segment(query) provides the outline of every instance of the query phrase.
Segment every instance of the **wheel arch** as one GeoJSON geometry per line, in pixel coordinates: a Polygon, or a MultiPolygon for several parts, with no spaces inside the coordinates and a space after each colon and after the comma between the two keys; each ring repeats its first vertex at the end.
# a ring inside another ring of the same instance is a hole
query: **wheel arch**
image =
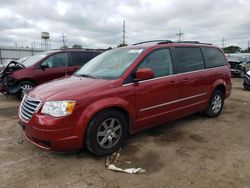
{"type": "Polygon", "coordinates": [[[215,87],[213,93],[215,90],[219,90],[224,94],[224,98],[226,93],[226,88],[224,84],[220,84],[215,87]]]}
{"type": "Polygon", "coordinates": [[[130,114],[126,108],[116,105],[114,105],[110,106],[104,107],[96,111],[91,115],[87,124],[86,125],[86,129],[88,125],[89,126],[90,121],[100,113],[107,110],[115,110],[121,113],[126,119],[128,126],[128,134],[131,134],[133,132],[132,125],[132,119],[130,114]]]}
{"type": "Polygon", "coordinates": [[[22,82],[23,82],[27,81],[33,83],[36,87],[38,85],[36,81],[30,78],[23,78],[19,80],[18,79],[17,84],[18,84],[22,82]]]}
{"type": "Polygon", "coordinates": [[[129,103],[129,102],[123,99],[119,98],[112,98],[103,99],[95,102],[86,107],[81,114],[79,119],[77,123],[77,125],[81,126],[83,130],[83,138],[85,137],[86,131],[92,119],[98,114],[105,110],[116,110],[123,114],[125,117],[127,121],[128,125],[128,134],[134,133],[133,132],[133,125],[135,121],[135,114],[136,114],[135,110],[129,103]]]}
{"type": "Polygon", "coordinates": [[[217,89],[223,92],[225,98],[226,92],[226,82],[224,80],[220,79],[215,82],[214,83],[211,88],[209,94],[209,99],[211,98],[215,90],[217,90],[217,89]]]}

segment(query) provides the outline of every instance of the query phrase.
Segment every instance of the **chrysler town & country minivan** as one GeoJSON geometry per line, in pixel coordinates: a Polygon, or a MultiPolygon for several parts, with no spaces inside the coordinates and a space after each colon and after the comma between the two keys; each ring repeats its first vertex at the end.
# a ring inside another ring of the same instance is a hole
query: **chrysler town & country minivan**
{"type": "Polygon", "coordinates": [[[19,119],[26,138],[31,142],[41,148],[54,151],[66,151],[78,149],[85,147],[96,155],[105,155],[115,151],[125,142],[127,135],[198,112],[203,112],[210,117],[217,117],[222,111],[225,99],[229,97],[231,92],[231,75],[229,65],[222,50],[212,45],[194,42],[178,43],[167,41],[153,41],[136,44],[128,47],[119,48],[107,51],[91,60],[70,77],[44,84],[37,87],[25,95],[21,103],[19,111],[19,119]]]}

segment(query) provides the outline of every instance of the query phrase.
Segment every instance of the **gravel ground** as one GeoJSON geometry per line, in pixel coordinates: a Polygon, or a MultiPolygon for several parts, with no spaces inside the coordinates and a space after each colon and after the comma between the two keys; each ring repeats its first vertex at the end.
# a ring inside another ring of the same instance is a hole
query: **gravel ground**
{"type": "Polygon", "coordinates": [[[141,188],[167,187],[250,187],[250,125],[249,121],[250,113],[250,92],[242,89],[242,79],[233,78],[233,92],[230,98],[225,101],[225,107],[223,112],[218,118],[210,119],[198,114],[193,115],[137,134],[130,137],[126,145],[122,150],[118,165],[123,166],[128,166],[141,167],[147,171],[144,173],[131,175],[117,172],[110,171],[105,168],[105,157],[95,157],[86,150],[70,153],[58,154],[42,150],[31,144],[25,140],[19,127],[17,117],[17,109],[19,102],[14,98],[0,95],[0,187],[73,187],[105,187],[109,188],[116,187],[143,187],[141,188]],[[129,165],[127,161],[132,162],[129,165]]]}

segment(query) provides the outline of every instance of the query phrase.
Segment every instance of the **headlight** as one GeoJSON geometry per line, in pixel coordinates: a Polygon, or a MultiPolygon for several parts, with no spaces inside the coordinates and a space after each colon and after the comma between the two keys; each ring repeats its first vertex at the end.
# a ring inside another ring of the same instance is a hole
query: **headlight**
{"type": "Polygon", "coordinates": [[[69,100],[71,101],[53,101],[45,102],[45,104],[44,104],[41,112],[45,114],[52,115],[50,116],[56,117],[60,117],[68,115],[72,113],[74,109],[75,103],[77,102],[69,100]]]}

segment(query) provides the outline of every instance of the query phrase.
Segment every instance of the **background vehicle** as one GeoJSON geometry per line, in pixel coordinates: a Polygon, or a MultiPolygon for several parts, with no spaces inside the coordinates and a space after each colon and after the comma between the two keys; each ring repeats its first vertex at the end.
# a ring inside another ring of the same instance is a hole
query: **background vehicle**
{"type": "Polygon", "coordinates": [[[246,72],[250,70],[250,57],[248,56],[243,56],[238,55],[234,56],[230,56],[228,61],[230,65],[232,76],[243,77],[245,77],[246,72]]]}
{"type": "Polygon", "coordinates": [[[23,57],[17,60],[9,60],[0,65],[0,74],[10,62],[14,61],[15,62],[22,63],[28,59],[29,58],[31,57],[29,56],[25,56],[27,57],[23,57]]]}
{"type": "Polygon", "coordinates": [[[82,50],[68,49],[66,50],[56,50],[43,52],[31,57],[23,62],[13,61],[8,64],[2,71],[0,74],[0,92],[7,94],[14,94],[20,98],[22,98],[25,90],[28,90],[42,83],[65,76],[70,75],[77,70],[83,65],[97,55],[101,53],[94,50],[82,50]]]}
{"type": "Polygon", "coordinates": [[[20,105],[19,116],[20,123],[28,140],[42,148],[55,151],[64,151],[78,149],[85,146],[96,155],[105,155],[113,152],[123,145],[127,135],[148,128],[198,112],[204,111],[208,117],[217,117],[222,111],[225,99],[231,95],[231,75],[229,65],[222,50],[217,47],[207,44],[187,42],[177,43],[169,41],[153,41],[143,42],[132,46],[110,50],[96,57],[86,64],[71,77],[40,85],[26,95],[20,105]]]}
{"type": "Polygon", "coordinates": [[[243,66],[242,67],[243,63],[242,61],[234,60],[228,60],[228,63],[229,61],[232,76],[236,76],[239,77],[245,75],[245,70],[243,66]]]}
{"type": "Polygon", "coordinates": [[[250,71],[250,58],[248,58],[247,61],[246,61],[243,63],[241,65],[245,71],[245,73],[249,71],[250,71]]]}
{"type": "Polygon", "coordinates": [[[250,72],[249,70],[246,74],[245,78],[244,79],[243,85],[246,90],[250,90],[250,72]]]}

